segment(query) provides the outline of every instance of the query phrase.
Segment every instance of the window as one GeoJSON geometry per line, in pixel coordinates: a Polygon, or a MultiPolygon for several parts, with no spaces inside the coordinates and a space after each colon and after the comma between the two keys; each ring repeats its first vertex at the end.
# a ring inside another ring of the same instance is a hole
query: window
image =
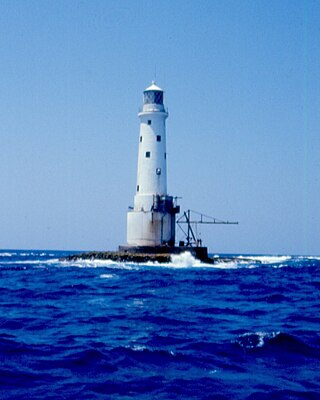
{"type": "Polygon", "coordinates": [[[161,168],[156,168],[156,174],[159,175],[161,174],[161,168]]]}
{"type": "Polygon", "coordinates": [[[149,125],[151,125],[151,120],[148,120],[147,123],[149,125]]]}
{"type": "Polygon", "coordinates": [[[163,104],[163,92],[161,91],[145,91],[144,94],[144,104],[163,104]]]}
{"type": "Polygon", "coordinates": [[[142,142],[142,136],[140,136],[140,142],[142,142]]]}
{"type": "Polygon", "coordinates": [[[166,158],[167,154],[168,153],[164,153],[164,157],[166,160],[167,156],[166,158]]]}
{"type": "Polygon", "coordinates": [[[148,150],[146,153],[146,158],[150,158],[151,154],[148,150]]]}
{"type": "Polygon", "coordinates": [[[139,185],[137,185],[137,192],[139,192],[139,185]]]}
{"type": "Polygon", "coordinates": [[[154,98],[154,102],[157,104],[163,104],[163,93],[161,92],[155,92],[154,98]]]}
{"type": "Polygon", "coordinates": [[[159,135],[157,135],[157,141],[160,142],[161,142],[161,136],[159,135]]]}

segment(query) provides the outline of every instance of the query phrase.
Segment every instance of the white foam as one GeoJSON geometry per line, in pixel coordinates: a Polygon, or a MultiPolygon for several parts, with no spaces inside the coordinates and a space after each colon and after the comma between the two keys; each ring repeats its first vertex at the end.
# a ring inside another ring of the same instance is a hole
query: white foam
{"type": "Polygon", "coordinates": [[[251,333],[253,332],[248,332],[240,336],[237,341],[240,345],[240,346],[248,349],[259,348],[263,347],[265,343],[265,339],[272,339],[279,335],[281,331],[268,333],[266,332],[258,331],[258,332],[251,333]],[[242,339],[246,339],[244,341],[240,340],[242,339]],[[255,340],[258,339],[257,341],[255,340]]]}
{"type": "MultiPolygon", "coordinates": [[[[143,265],[149,266],[153,266],[169,268],[175,268],[179,269],[184,268],[200,268],[229,269],[236,269],[245,267],[249,267],[248,266],[247,262],[238,262],[237,260],[223,261],[219,262],[219,257],[214,257],[214,263],[210,264],[202,262],[194,257],[190,252],[186,251],[186,252],[180,254],[172,255],[170,263],[166,263],[148,262],[143,265]]],[[[253,265],[253,267],[257,267],[258,265],[253,265]]]]}
{"type": "Polygon", "coordinates": [[[0,257],[11,257],[17,254],[15,253],[3,252],[5,253],[0,253],[0,257]]]}
{"type": "MultiPolygon", "coordinates": [[[[18,264],[34,265],[41,267],[45,267],[49,266],[60,267],[93,268],[107,268],[114,269],[137,270],[144,268],[156,267],[161,268],[174,268],[178,269],[189,268],[224,269],[226,270],[231,269],[235,270],[245,268],[249,269],[258,268],[262,265],[269,265],[275,268],[284,268],[289,260],[293,260],[300,257],[282,256],[243,256],[243,255],[226,259],[224,257],[214,256],[214,264],[206,264],[197,259],[188,251],[182,253],[171,256],[171,262],[164,263],[152,262],[151,261],[143,263],[123,262],[108,260],[95,259],[62,261],[57,258],[45,260],[45,259],[30,260],[2,261],[1,264],[11,265],[18,264]]],[[[10,257],[16,253],[5,252],[0,254],[3,257],[10,257]]],[[[305,259],[320,259],[320,257],[313,257],[302,257],[305,259]]],[[[107,279],[107,273],[104,278],[107,279]]]]}
{"type": "Polygon", "coordinates": [[[231,262],[222,262],[214,263],[214,264],[210,266],[217,269],[239,269],[245,267],[239,263],[238,263],[234,261],[229,261],[231,262]]]}
{"type": "Polygon", "coordinates": [[[147,347],[142,345],[135,344],[131,346],[128,345],[126,346],[125,347],[134,351],[135,351],[139,352],[147,350],[147,347]]]}
{"type": "Polygon", "coordinates": [[[290,256],[272,256],[264,255],[266,256],[261,255],[257,256],[253,256],[249,255],[251,256],[238,256],[237,258],[240,262],[243,258],[244,262],[250,262],[255,261],[259,262],[263,264],[272,264],[283,263],[292,259],[292,257],[290,256]],[[249,257],[250,261],[246,261],[249,257]]]}
{"type": "Polygon", "coordinates": [[[112,274],[102,274],[101,273],[100,278],[107,279],[111,279],[116,277],[116,275],[112,274]]]}
{"type": "Polygon", "coordinates": [[[194,257],[190,252],[187,251],[180,254],[173,254],[171,257],[171,262],[165,263],[161,263],[153,261],[143,262],[145,263],[123,262],[119,262],[108,260],[86,260],[64,261],[60,261],[60,265],[68,267],[90,268],[105,267],[112,267],[112,269],[121,269],[136,270],[147,267],[170,268],[176,269],[191,268],[199,268],[228,269],[251,268],[256,268],[260,265],[252,263],[248,264],[248,262],[235,259],[231,261],[219,262],[219,258],[215,258],[215,262],[211,264],[204,263],[194,257]]]}
{"type": "Polygon", "coordinates": [[[209,372],[210,376],[211,374],[215,374],[219,371],[215,369],[214,370],[210,370],[209,372]]]}
{"type": "Polygon", "coordinates": [[[185,268],[200,268],[198,267],[206,268],[214,266],[211,264],[202,263],[202,262],[194,257],[190,252],[186,251],[186,252],[179,254],[175,254],[171,255],[171,262],[166,263],[162,263],[151,261],[149,261],[143,264],[145,266],[152,267],[152,266],[164,268],[178,268],[176,269],[185,268]]]}
{"type": "Polygon", "coordinates": [[[30,264],[34,265],[39,264],[46,264],[50,263],[48,261],[50,260],[45,261],[39,260],[25,260],[21,261],[17,260],[19,261],[1,261],[1,264],[4,265],[13,265],[30,264]]]}
{"type": "Polygon", "coordinates": [[[191,267],[198,266],[202,263],[194,257],[190,252],[186,251],[186,252],[179,254],[173,254],[171,257],[171,264],[176,267],[191,267]]]}
{"type": "Polygon", "coordinates": [[[90,268],[112,267],[114,269],[126,269],[130,270],[133,269],[137,269],[137,264],[132,264],[120,262],[116,262],[111,260],[101,260],[97,259],[87,260],[82,260],[78,259],[80,260],[70,261],[59,261],[59,266],[66,267],[90,268]]]}

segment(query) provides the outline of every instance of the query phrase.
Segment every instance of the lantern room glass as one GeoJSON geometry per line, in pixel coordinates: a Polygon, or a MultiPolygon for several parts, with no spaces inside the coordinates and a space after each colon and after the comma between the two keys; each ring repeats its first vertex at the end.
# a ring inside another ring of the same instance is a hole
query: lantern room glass
{"type": "Polygon", "coordinates": [[[163,105],[163,92],[159,91],[145,91],[144,94],[144,104],[158,104],[163,105]]]}

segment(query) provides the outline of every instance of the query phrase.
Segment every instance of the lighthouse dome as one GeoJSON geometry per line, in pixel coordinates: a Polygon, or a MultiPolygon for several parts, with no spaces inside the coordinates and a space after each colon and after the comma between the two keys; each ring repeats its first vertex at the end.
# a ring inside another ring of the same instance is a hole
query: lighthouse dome
{"type": "Polygon", "coordinates": [[[163,92],[163,90],[159,87],[157,86],[155,81],[152,81],[152,83],[149,87],[144,90],[144,92],[149,91],[159,91],[163,92]]]}

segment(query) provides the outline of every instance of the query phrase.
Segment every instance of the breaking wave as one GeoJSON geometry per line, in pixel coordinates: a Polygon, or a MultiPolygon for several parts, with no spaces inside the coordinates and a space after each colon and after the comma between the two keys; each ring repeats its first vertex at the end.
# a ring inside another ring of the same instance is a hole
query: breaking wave
{"type": "MultiPolygon", "coordinates": [[[[280,268],[305,265],[313,266],[318,265],[320,261],[320,257],[312,256],[278,256],[256,255],[245,256],[241,255],[223,256],[215,255],[213,264],[204,263],[198,260],[189,251],[179,254],[173,254],[169,263],[148,262],[140,263],[93,259],[81,259],[68,261],[64,261],[60,258],[57,258],[57,253],[35,252],[6,252],[0,252],[1,262],[0,268],[6,267],[8,268],[12,267],[33,266],[41,268],[52,267],[98,268],[107,268],[116,269],[135,270],[143,268],[152,268],[150,267],[179,269],[190,268],[221,269],[226,270],[247,269],[251,269],[263,267],[280,268]]],[[[62,251],[61,255],[62,259],[64,255],[62,251]]]]}
{"type": "Polygon", "coordinates": [[[268,356],[275,354],[283,355],[284,353],[288,353],[292,356],[294,355],[298,356],[300,355],[308,357],[313,357],[317,359],[320,359],[318,346],[317,348],[305,343],[298,338],[291,334],[278,331],[279,332],[248,332],[241,335],[235,340],[235,343],[245,350],[252,351],[262,349],[268,351],[268,356]]]}
{"type": "MultiPolygon", "coordinates": [[[[266,255],[252,256],[250,254],[250,260],[252,260],[254,262],[258,262],[265,265],[272,264],[278,264],[287,262],[291,260],[293,258],[290,256],[284,256],[286,255],[278,256],[270,256],[266,255]]],[[[243,256],[239,256],[236,258],[240,261],[244,259],[247,259],[248,257],[243,256]]]]}
{"type": "Polygon", "coordinates": [[[280,332],[273,332],[269,333],[263,332],[258,332],[250,333],[252,332],[248,332],[241,335],[237,338],[235,342],[241,347],[245,349],[254,349],[263,347],[267,343],[271,340],[280,335],[280,332]]]}

